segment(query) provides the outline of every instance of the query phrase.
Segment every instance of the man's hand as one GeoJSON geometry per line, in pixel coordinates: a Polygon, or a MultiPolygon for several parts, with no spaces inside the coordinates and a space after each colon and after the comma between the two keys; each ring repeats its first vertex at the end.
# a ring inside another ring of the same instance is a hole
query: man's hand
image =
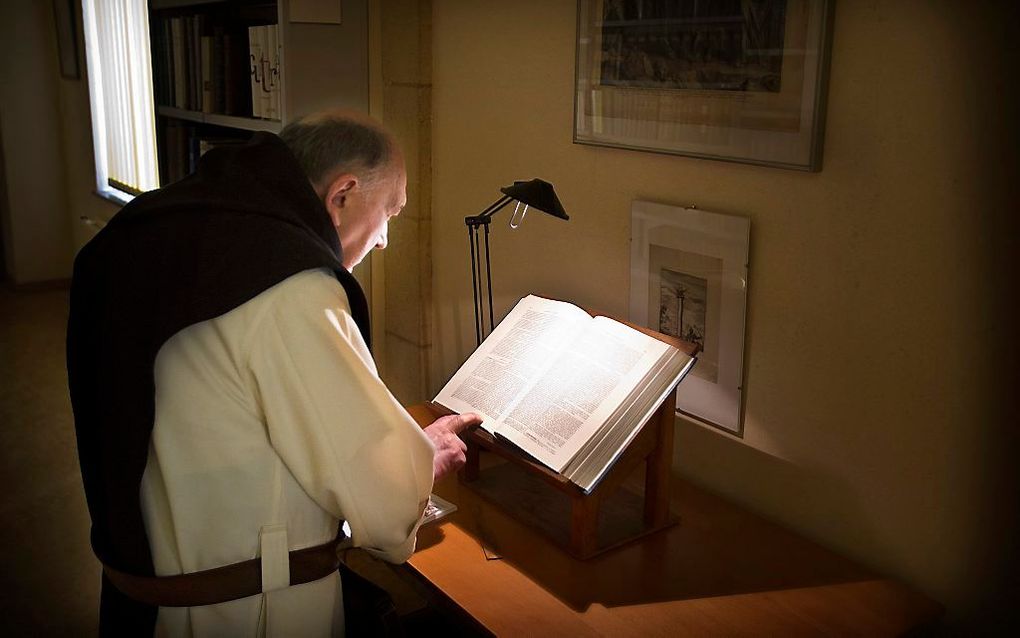
{"type": "Polygon", "coordinates": [[[466,461],[466,445],[457,435],[462,432],[481,423],[482,419],[478,414],[466,413],[459,415],[451,415],[439,418],[423,430],[435,446],[434,467],[434,480],[438,481],[444,476],[462,467],[466,461]]]}

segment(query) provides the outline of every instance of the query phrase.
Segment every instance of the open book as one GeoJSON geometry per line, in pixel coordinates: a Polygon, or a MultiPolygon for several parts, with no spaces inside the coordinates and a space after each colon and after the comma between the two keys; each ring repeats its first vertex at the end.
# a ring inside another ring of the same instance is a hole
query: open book
{"type": "Polygon", "coordinates": [[[605,316],[593,317],[573,304],[529,295],[522,299],[467,360],[435,398],[435,402],[455,412],[477,412],[485,419],[481,427],[498,437],[503,438],[590,493],[675,386],[693,366],[695,359],[674,347],[605,316]]]}

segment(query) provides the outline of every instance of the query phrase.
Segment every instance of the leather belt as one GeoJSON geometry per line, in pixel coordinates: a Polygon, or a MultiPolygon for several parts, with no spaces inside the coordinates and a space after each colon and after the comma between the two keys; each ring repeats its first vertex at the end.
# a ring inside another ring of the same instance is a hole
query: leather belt
{"type": "MultiPolygon", "coordinates": [[[[139,576],[122,572],[104,563],[103,568],[106,575],[114,586],[126,596],[144,604],[167,607],[185,607],[202,606],[226,602],[262,593],[261,557],[208,570],[170,576],[139,576]]],[[[321,579],[336,571],[340,563],[337,553],[338,544],[346,538],[342,536],[321,545],[289,552],[290,586],[297,585],[321,579]]]]}

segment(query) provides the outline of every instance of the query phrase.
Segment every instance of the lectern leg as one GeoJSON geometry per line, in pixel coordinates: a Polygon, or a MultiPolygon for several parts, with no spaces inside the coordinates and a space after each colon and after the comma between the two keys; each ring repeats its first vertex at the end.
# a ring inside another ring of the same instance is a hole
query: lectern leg
{"type": "Polygon", "coordinates": [[[647,458],[645,484],[644,521],[646,528],[657,528],[665,526],[669,521],[670,487],[675,416],[676,392],[675,388],[653,417],[657,431],[657,443],[647,458]]]}
{"type": "Polygon", "coordinates": [[[571,501],[571,528],[570,545],[571,553],[580,558],[586,558],[594,554],[598,548],[597,534],[599,506],[599,496],[591,495],[586,497],[572,496],[571,501]]]}
{"type": "Polygon", "coordinates": [[[466,460],[465,464],[459,471],[459,477],[464,482],[469,482],[478,480],[480,473],[480,449],[478,445],[470,441],[466,441],[466,460]]]}

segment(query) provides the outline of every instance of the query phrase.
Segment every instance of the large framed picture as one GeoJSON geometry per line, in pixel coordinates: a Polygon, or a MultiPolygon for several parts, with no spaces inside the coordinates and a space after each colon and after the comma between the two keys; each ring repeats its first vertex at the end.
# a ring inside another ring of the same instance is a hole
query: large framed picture
{"type": "Polygon", "coordinates": [[[745,316],[750,222],[747,218],[634,200],[631,213],[631,268],[630,317],[632,322],[699,344],[702,350],[694,367],[678,388],[677,410],[684,415],[737,436],[743,435],[742,405],[745,316]]]}
{"type": "Polygon", "coordinates": [[[574,142],[814,171],[821,168],[832,0],[591,0],[578,0],[574,142]]]}
{"type": "Polygon", "coordinates": [[[80,79],[80,71],[78,58],[74,0],[52,0],[56,30],[59,62],[61,77],[68,79],[80,79]]]}

